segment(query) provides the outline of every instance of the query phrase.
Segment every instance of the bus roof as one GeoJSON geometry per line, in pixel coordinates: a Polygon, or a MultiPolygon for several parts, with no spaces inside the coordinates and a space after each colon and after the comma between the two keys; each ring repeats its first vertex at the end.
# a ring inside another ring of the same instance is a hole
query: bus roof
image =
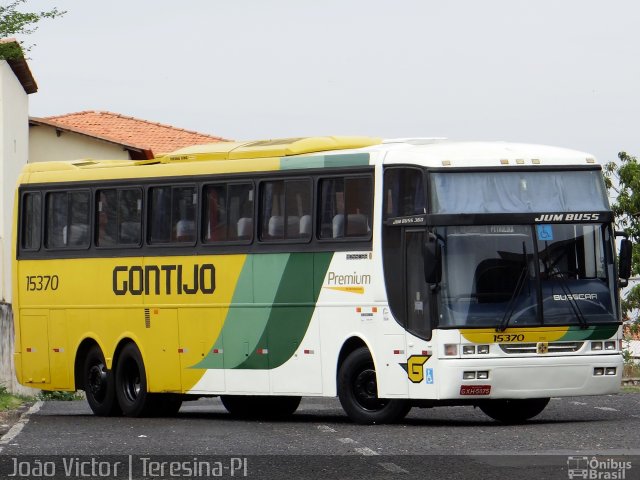
{"type": "Polygon", "coordinates": [[[386,164],[411,164],[434,167],[496,167],[514,165],[580,165],[596,163],[595,159],[587,153],[568,149],[548,146],[502,142],[457,142],[439,138],[408,138],[383,140],[367,137],[347,137],[327,136],[278,139],[246,142],[221,142],[187,147],[154,159],[137,161],[127,160],[101,160],[83,159],[68,161],[42,162],[27,164],[23,170],[22,183],[130,178],[183,176],[188,175],[234,173],[297,169],[367,165],[382,162],[386,164]]]}

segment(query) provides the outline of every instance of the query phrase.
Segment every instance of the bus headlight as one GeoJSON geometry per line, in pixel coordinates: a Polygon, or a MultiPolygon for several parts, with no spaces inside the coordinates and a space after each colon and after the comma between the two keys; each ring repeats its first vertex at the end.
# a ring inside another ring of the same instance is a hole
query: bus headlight
{"type": "Polygon", "coordinates": [[[614,341],[605,341],[604,344],[604,349],[609,351],[614,350],[616,350],[616,342],[614,341]]]}
{"type": "Polygon", "coordinates": [[[489,345],[478,345],[477,349],[477,353],[480,354],[488,354],[489,352],[489,345]]]}
{"type": "Polygon", "coordinates": [[[476,372],[472,371],[464,371],[463,374],[463,380],[472,380],[476,378],[476,372]]]}
{"type": "Polygon", "coordinates": [[[471,355],[475,354],[476,348],[474,345],[464,345],[463,348],[463,354],[467,355],[471,355]]]}
{"type": "Polygon", "coordinates": [[[591,342],[591,350],[594,351],[601,351],[603,348],[603,343],[601,342],[591,342]]]}

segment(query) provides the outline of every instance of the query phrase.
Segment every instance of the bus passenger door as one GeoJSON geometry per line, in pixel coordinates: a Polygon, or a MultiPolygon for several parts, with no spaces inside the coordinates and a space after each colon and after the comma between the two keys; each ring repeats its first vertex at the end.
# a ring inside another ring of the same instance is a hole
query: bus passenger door
{"type": "Polygon", "coordinates": [[[425,237],[425,229],[406,229],[404,234],[405,268],[405,286],[404,291],[406,310],[407,348],[407,374],[409,381],[409,397],[414,398],[435,398],[435,376],[430,359],[433,352],[431,342],[431,315],[430,288],[425,279],[423,252],[425,237]]]}

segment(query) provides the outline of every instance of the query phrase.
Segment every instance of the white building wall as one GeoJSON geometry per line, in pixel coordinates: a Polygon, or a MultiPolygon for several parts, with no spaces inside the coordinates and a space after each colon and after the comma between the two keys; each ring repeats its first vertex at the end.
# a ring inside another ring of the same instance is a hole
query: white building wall
{"type": "Polygon", "coordinates": [[[54,127],[43,125],[31,125],[29,129],[29,163],[48,161],[73,160],[86,158],[111,160],[130,159],[129,153],[122,146],[110,143],[75,133],[61,131],[59,135],[54,127]]]}
{"type": "Polygon", "coordinates": [[[28,157],[28,96],[6,61],[0,61],[0,191],[0,235],[2,275],[0,286],[0,300],[11,303],[11,261],[12,249],[11,238],[13,215],[13,208],[15,188],[18,176],[28,157]]]}
{"type": "Polygon", "coordinates": [[[14,332],[11,305],[12,297],[11,284],[12,232],[14,193],[19,172],[26,163],[28,156],[28,96],[6,61],[0,59],[0,383],[12,391],[20,393],[33,393],[32,389],[22,387],[17,383],[13,362],[14,332]]]}

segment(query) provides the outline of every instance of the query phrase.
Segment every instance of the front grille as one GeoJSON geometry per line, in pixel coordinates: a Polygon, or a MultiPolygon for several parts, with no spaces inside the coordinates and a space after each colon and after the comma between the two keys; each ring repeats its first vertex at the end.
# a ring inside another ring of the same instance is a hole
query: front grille
{"type": "MultiPolygon", "coordinates": [[[[507,354],[536,354],[538,351],[538,343],[510,343],[508,344],[499,344],[500,348],[507,354]]],[[[584,343],[585,342],[549,342],[547,346],[547,350],[545,354],[564,353],[568,353],[575,352],[581,349],[584,343]]]]}

